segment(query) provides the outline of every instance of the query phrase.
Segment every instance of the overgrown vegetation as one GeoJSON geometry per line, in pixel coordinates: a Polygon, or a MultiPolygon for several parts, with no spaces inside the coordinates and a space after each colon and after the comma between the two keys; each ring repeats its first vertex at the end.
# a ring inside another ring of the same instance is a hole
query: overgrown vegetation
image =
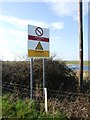
{"type": "MultiPolygon", "coordinates": [[[[78,70],[76,73],[72,70],[66,66],[66,64],[62,61],[54,60],[51,58],[49,59],[47,59],[45,63],[46,71],[45,69],[46,81],[46,86],[48,89],[48,91],[53,90],[59,90],[64,91],[77,92],[78,84],[78,79],[79,79],[76,75],[78,74],[78,70]]],[[[15,86],[18,84],[20,86],[25,85],[23,86],[27,86],[27,91],[29,91],[30,81],[30,63],[27,61],[15,61],[11,62],[7,61],[2,63],[2,79],[3,79],[2,83],[8,82],[9,83],[14,84],[14,88],[17,90],[20,92],[23,92],[15,86]]],[[[34,86],[32,86],[36,89],[37,88],[42,88],[43,86],[43,69],[42,60],[40,59],[35,59],[34,62],[33,67],[34,73],[33,71],[34,79],[34,86]]],[[[83,91],[87,93],[88,92],[90,92],[90,86],[89,88],[90,82],[90,76],[88,72],[87,71],[87,76],[85,72],[83,86],[83,91]]],[[[6,87],[3,87],[3,91],[5,91],[4,88],[6,89],[6,87]]],[[[10,85],[12,89],[13,89],[13,87],[10,85]]]]}
{"type": "MultiPolygon", "coordinates": [[[[55,90],[70,91],[76,91],[77,81],[76,75],[75,75],[74,71],[73,71],[67,67],[65,63],[61,61],[55,61],[51,59],[47,60],[46,61],[46,86],[48,89],[49,92],[49,89],[55,90]]],[[[43,69],[42,66],[42,60],[35,60],[34,67],[34,77],[35,83],[36,81],[38,85],[41,85],[43,76],[41,75],[43,75],[42,72],[43,72],[42,69],[43,69]]]]}
{"type": "MultiPolygon", "coordinates": [[[[11,118],[10,119],[14,118],[18,119],[19,118],[23,120],[24,119],[29,120],[33,119],[38,120],[40,119],[45,120],[75,120],[89,120],[90,118],[90,103],[87,98],[87,96],[80,95],[76,97],[77,98],[73,101],[70,101],[70,98],[68,100],[66,95],[66,99],[62,99],[62,101],[57,101],[57,99],[48,99],[48,113],[45,112],[44,103],[42,100],[41,102],[39,101],[31,100],[28,98],[21,99],[20,97],[17,98],[15,94],[8,93],[3,95],[2,104],[2,113],[4,120],[7,120],[7,118],[11,118]]],[[[70,97],[72,96],[68,96],[70,97]]]]}
{"type": "MultiPolygon", "coordinates": [[[[29,79],[30,73],[30,65],[28,61],[15,61],[11,62],[7,61],[8,62],[3,62],[2,71],[2,80],[3,90],[2,88],[3,96],[3,100],[2,104],[3,108],[3,118],[4,116],[7,120],[7,117],[13,118],[14,117],[20,118],[24,118],[28,120],[28,118],[33,119],[37,119],[41,118],[43,120],[43,119],[52,118],[56,120],[59,118],[59,120],[67,120],[66,116],[72,120],[76,117],[77,117],[77,119],[75,118],[77,120],[83,120],[78,118],[78,116],[79,117],[86,118],[90,117],[89,115],[90,111],[90,105],[89,98],[90,96],[86,97],[82,96],[76,98],[76,92],[78,93],[78,77],[77,77],[75,72],[66,66],[66,64],[62,61],[54,60],[51,58],[45,61],[45,65],[46,71],[45,73],[46,77],[46,85],[48,92],[48,113],[46,114],[44,109],[43,92],[43,69],[42,60],[40,59],[35,59],[33,64],[33,68],[34,72],[33,73],[34,77],[33,88],[35,96],[35,98],[37,94],[37,103],[36,101],[32,101],[29,99],[30,95],[30,77],[29,79]],[[42,99],[43,103],[40,103],[39,99],[38,98],[42,99]],[[22,96],[23,94],[24,92],[24,97],[22,96]],[[73,95],[72,97],[72,93],[75,93],[73,95]],[[67,96],[66,93],[69,93],[67,96]],[[75,98],[74,100],[73,102],[73,98],[75,98]],[[66,99],[67,97],[68,96],[68,99],[66,99]],[[7,93],[10,92],[10,94],[7,93]]],[[[88,73],[84,78],[83,87],[83,92],[86,93],[90,93],[90,77],[88,77],[88,73]]]]}
{"type": "Polygon", "coordinates": [[[23,100],[19,98],[17,99],[15,99],[14,94],[5,94],[4,96],[3,94],[2,107],[2,112],[3,118],[7,119],[8,118],[17,118],[15,119],[21,118],[21,119],[25,118],[27,120],[32,120],[30,119],[35,120],[33,119],[38,120],[40,119],[45,120],[50,118],[54,120],[60,119],[58,120],[67,120],[65,115],[61,112],[60,111],[56,111],[52,113],[45,113],[45,111],[38,111],[40,106],[38,106],[37,102],[33,101],[35,100],[29,100],[31,99],[27,98],[23,100]]]}
{"type": "MultiPolygon", "coordinates": [[[[45,71],[46,77],[46,86],[48,89],[48,90],[50,89],[66,91],[75,91],[76,93],[77,85],[78,85],[77,82],[77,78],[75,74],[71,69],[67,67],[65,63],[61,61],[56,61],[51,59],[47,59],[49,60],[46,60],[46,73],[45,71]]],[[[29,78],[30,74],[29,70],[30,71],[29,67],[30,69],[29,62],[27,61],[24,61],[20,62],[3,62],[2,77],[3,81],[1,82],[6,83],[4,82],[12,83],[16,84],[29,86],[30,84],[29,78]]],[[[43,78],[43,69],[42,60],[40,59],[36,59],[35,58],[33,67],[34,71],[33,73],[34,75],[34,87],[37,87],[42,88],[43,78]]]]}

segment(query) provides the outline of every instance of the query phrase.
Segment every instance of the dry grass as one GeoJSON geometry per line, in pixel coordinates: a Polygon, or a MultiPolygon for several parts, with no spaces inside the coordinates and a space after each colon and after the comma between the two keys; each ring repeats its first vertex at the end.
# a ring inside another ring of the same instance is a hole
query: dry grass
{"type": "Polygon", "coordinates": [[[90,120],[90,103],[87,98],[88,97],[78,96],[76,100],[72,102],[69,102],[66,98],[63,102],[59,102],[55,100],[49,100],[48,102],[49,108],[49,112],[52,111],[50,112],[55,112],[56,109],[57,111],[57,109],[62,112],[69,118],[71,119],[69,120],[75,120],[73,119],[78,120],[90,120]],[[75,119],[76,118],[78,119],[75,119]]]}
{"type": "MultiPolygon", "coordinates": [[[[90,71],[83,71],[83,80],[90,80],[90,71]]],[[[75,72],[77,77],[79,78],[79,70],[76,70],[75,72]]]]}

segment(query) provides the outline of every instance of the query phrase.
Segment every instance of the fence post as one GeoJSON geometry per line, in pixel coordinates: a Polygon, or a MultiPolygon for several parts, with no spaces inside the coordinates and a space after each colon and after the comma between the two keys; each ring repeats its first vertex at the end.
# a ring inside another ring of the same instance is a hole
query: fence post
{"type": "Polygon", "coordinates": [[[44,88],[45,96],[45,112],[47,113],[48,112],[47,105],[47,88],[44,88]]]}

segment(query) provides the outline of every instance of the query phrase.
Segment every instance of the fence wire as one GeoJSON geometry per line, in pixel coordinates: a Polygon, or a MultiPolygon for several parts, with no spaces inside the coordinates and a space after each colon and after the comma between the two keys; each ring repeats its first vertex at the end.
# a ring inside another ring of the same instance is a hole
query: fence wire
{"type": "MultiPolygon", "coordinates": [[[[57,110],[65,113],[68,118],[72,117],[73,116],[77,117],[81,117],[81,118],[90,120],[90,94],[76,93],[70,92],[66,92],[58,90],[50,90],[49,88],[49,92],[47,88],[48,93],[47,91],[48,101],[48,112],[51,113],[55,113],[56,110],[57,112],[57,110]]],[[[15,101],[19,99],[19,98],[23,99],[28,98],[30,98],[30,86],[28,86],[12,83],[5,82],[3,83],[2,84],[2,91],[3,95],[7,93],[10,93],[11,97],[7,99],[11,99],[11,105],[7,108],[4,118],[7,117],[7,114],[11,107],[14,105],[15,101]]],[[[43,89],[41,88],[33,88],[33,98],[39,105],[39,109],[37,110],[42,111],[46,110],[44,108],[44,98],[43,89]]]]}

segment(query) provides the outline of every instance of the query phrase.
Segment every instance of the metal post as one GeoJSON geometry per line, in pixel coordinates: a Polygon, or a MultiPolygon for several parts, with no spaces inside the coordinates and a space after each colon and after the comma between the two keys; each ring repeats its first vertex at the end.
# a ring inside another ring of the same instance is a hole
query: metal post
{"type": "Polygon", "coordinates": [[[31,58],[30,67],[30,87],[31,91],[30,89],[30,96],[32,100],[33,98],[33,58],[31,58]]]}
{"type": "Polygon", "coordinates": [[[44,94],[45,82],[45,59],[43,57],[43,96],[44,94]]]}
{"type": "Polygon", "coordinates": [[[82,4],[82,0],[79,0],[79,51],[80,65],[80,71],[79,75],[80,73],[79,82],[80,92],[82,92],[83,76],[83,15],[82,4]]]}

